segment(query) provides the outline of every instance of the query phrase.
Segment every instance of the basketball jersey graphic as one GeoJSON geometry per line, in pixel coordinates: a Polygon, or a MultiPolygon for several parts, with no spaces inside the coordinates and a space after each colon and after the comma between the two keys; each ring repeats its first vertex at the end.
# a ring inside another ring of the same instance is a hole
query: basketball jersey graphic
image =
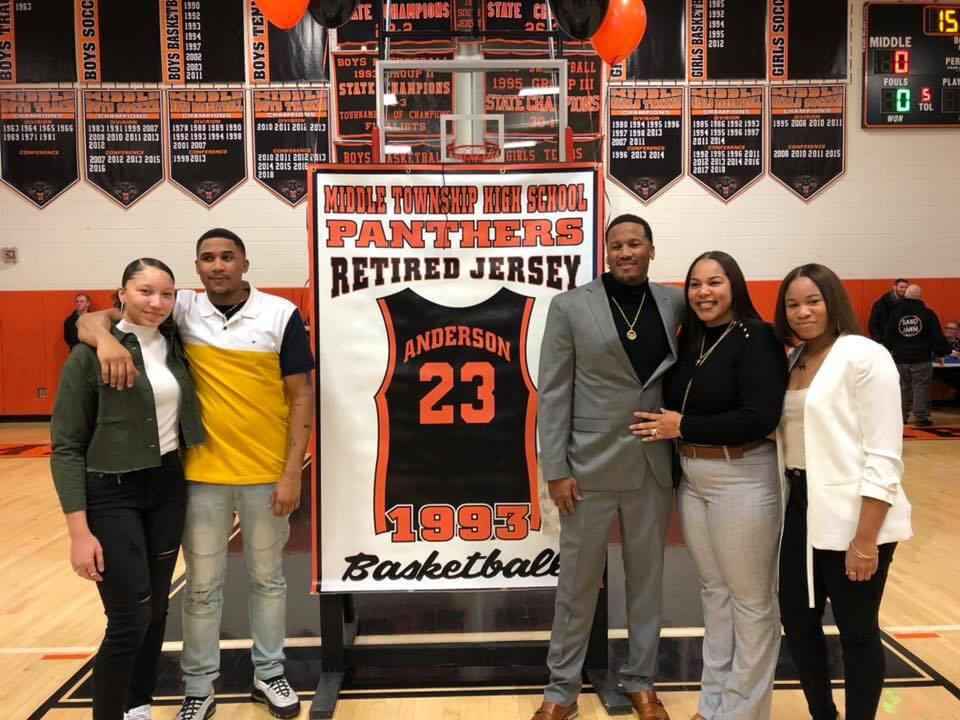
{"type": "MultiPolygon", "coordinates": [[[[391,532],[398,508],[407,509],[413,528],[421,526],[420,510],[441,508],[452,513],[483,514],[523,506],[530,529],[539,530],[540,516],[537,500],[536,432],[536,392],[528,372],[526,353],[527,333],[534,300],[504,288],[486,300],[469,307],[448,307],[427,300],[409,288],[377,300],[388,336],[389,354],[385,377],[376,396],[379,430],[374,499],[376,533],[391,532]]],[[[395,532],[394,541],[413,541],[413,536],[398,540],[395,532]]]]}

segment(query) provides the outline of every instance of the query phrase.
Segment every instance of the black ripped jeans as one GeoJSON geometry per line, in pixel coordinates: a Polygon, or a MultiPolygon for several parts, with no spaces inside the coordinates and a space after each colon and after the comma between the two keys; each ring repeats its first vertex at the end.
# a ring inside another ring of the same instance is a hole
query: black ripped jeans
{"type": "Polygon", "coordinates": [[[162,456],[162,466],[123,474],[87,473],[87,521],[91,531],[103,547],[104,563],[103,580],[97,584],[107,618],[106,633],[93,663],[93,720],[122,720],[124,710],[151,703],[166,621],[169,590],[183,531],[186,506],[186,486],[179,454],[174,451],[162,456]]]}

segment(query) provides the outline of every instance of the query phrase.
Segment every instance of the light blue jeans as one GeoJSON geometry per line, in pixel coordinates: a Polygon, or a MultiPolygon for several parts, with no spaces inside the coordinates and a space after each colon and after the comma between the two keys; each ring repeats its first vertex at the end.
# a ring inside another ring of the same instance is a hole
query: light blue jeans
{"type": "Polygon", "coordinates": [[[226,570],[228,543],[235,511],[239,518],[249,582],[248,602],[252,642],[252,658],[256,676],[263,681],[283,674],[286,598],[286,585],[282,565],[282,553],[289,536],[289,518],[275,516],[269,502],[276,484],[244,485],[224,485],[189,482],[186,521],[182,544],[186,565],[186,582],[182,617],[183,631],[183,648],[181,663],[188,696],[207,696],[212,690],[220,669],[220,627],[223,599],[223,583],[226,570]]]}

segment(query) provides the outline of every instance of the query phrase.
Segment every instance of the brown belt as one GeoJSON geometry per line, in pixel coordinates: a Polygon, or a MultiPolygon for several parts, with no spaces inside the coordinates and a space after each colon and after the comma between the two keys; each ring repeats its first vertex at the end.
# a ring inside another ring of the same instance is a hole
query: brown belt
{"type": "Polygon", "coordinates": [[[747,443],[737,446],[698,445],[682,441],[678,442],[678,450],[684,457],[700,459],[727,459],[731,460],[743,458],[747,452],[762,446],[769,441],[761,440],[747,443]]]}

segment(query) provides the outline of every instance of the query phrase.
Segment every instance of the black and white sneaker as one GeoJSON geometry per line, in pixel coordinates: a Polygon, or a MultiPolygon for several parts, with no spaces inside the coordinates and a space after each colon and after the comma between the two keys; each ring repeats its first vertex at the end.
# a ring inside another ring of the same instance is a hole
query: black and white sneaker
{"type": "Polygon", "coordinates": [[[216,704],[214,695],[212,692],[205,697],[191,696],[185,697],[184,701],[174,720],[205,720],[213,716],[216,710],[216,704]]]}
{"type": "Polygon", "coordinates": [[[281,675],[266,681],[261,680],[255,677],[252,697],[254,701],[265,703],[273,716],[280,718],[292,718],[298,716],[300,709],[300,700],[289,684],[285,676],[281,675]]]}

